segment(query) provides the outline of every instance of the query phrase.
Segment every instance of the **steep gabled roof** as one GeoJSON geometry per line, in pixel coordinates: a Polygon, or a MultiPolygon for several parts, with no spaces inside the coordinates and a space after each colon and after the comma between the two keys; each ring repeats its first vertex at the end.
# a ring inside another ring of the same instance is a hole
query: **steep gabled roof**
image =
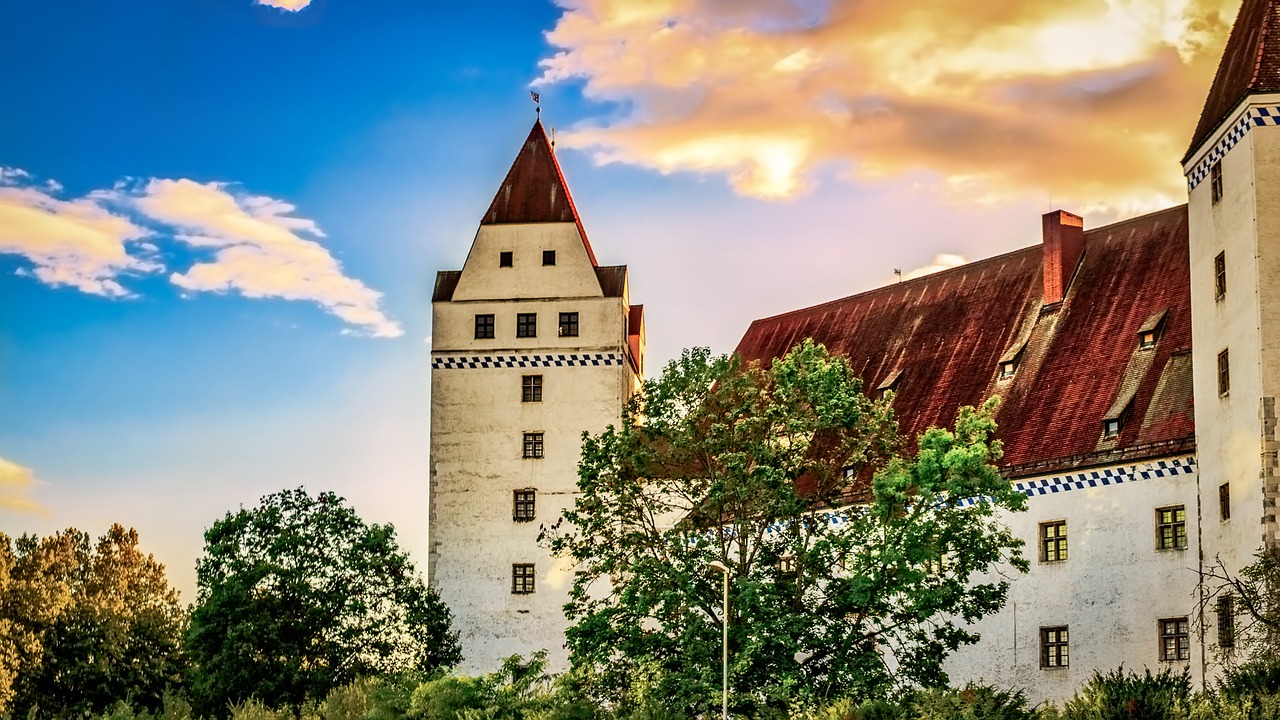
{"type": "Polygon", "coordinates": [[[1085,232],[1085,253],[1063,303],[1043,307],[1042,246],[1036,246],[805,309],[753,322],[736,349],[745,360],[771,361],[807,337],[846,357],[870,394],[897,373],[895,409],[903,436],[913,439],[930,426],[950,427],[960,406],[980,404],[993,394],[1003,397],[997,419],[1005,453],[1001,466],[1010,477],[1165,455],[1194,447],[1190,362],[1191,333],[1187,212],[1186,205],[1085,232]],[[1118,439],[1102,438],[1102,422],[1118,399],[1128,399],[1126,421],[1118,439]],[[1138,329],[1164,310],[1160,339],[1153,350],[1138,350],[1138,329]],[[1021,350],[1013,379],[999,380],[999,363],[1016,346],[1021,350]]]}
{"type": "Polygon", "coordinates": [[[552,223],[572,222],[577,225],[588,255],[593,265],[598,265],[547,134],[539,119],[535,123],[482,220],[481,225],[552,223]]]}
{"type": "Polygon", "coordinates": [[[1236,19],[1189,147],[1182,163],[1187,162],[1199,147],[1230,114],[1248,94],[1280,92],[1280,2],[1276,0],[1244,0],[1236,19]]]}

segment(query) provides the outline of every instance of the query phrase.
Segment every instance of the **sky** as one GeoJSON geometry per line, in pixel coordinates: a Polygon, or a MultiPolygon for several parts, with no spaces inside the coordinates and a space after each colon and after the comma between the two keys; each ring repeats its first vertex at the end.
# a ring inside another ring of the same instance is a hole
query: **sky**
{"type": "Polygon", "coordinates": [[[55,3],[1,3],[0,112],[0,531],[13,536],[76,527],[98,537],[114,522],[135,528],[189,603],[205,529],[224,515],[285,487],[336,491],[368,522],[393,523],[407,552],[426,567],[431,287],[437,270],[460,269],[479,221],[535,118],[530,91],[537,92],[571,190],[601,264],[629,264],[632,301],[646,305],[650,373],[695,344],[730,353],[752,320],[883,285],[1040,242],[1040,214],[1059,208],[1083,214],[1090,228],[1186,201],[1180,165],[1240,0],[916,0],[906,3],[817,0],[577,0],[440,3],[417,0],[68,0],[55,3]]]}

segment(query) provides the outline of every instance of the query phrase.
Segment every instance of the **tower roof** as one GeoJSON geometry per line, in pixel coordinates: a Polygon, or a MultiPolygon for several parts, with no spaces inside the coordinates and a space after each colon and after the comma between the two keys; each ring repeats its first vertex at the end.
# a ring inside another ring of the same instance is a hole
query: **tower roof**
{"type": "Polygon", "coordinates": [[[1248,94],[1280,92],[1280,0],[1244,0],[1230,35],[1191,142],[1183,160],[1184,164],[1198,148],[1248,94]]]}
{"type": "Polygon", "coordinates": [[[481,225],[553,223],[572,222],[577,225],[588,255],[593,265],[598,265],[551,144],[539,119],[534,124],[521,149],[482,220],[481,225]]]}

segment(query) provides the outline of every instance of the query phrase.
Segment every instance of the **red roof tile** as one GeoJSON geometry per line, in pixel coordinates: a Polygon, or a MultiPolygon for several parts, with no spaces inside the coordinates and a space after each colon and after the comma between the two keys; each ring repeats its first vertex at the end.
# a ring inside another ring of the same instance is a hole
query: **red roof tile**
{"type": "Polygon", "coordinates": [[[900,371],[894,406],[904,435],[913,438],[930,426],[951,426],[959,406],[979,404],[994,393],[1003,396],[997,418],[1005,452],[1002,467],[1012,476],[1163,455],[1194,445],[1190,382],[1190,310],[1187,213],[1185,205],[1086,232],[1084,256],[1063,303],[1043,308],[1042,246],[1036,246],[808,308],[753,322],[736,349],[745,360],[770,361],[809,336],[847,358],[870,390],[900,371]],[[1102,439],[1102,419],[1126,393],[1133,396],[1119,439],[1102,439]],[[1155,349],[1138,351],[1138,330],[1161,309],[1166,313],[1155,349]],[[1011,381],[997,379],[999,360],[1015,346],[1024,344],[1017,371],[1011,381]]]}
{"type": "Polygon", "coordinates": [[[1280,92],[1280,3],[1276,0],[1244,0],[1232,30],[1183,163],[1187,162],[1199,147],[1242,101],[1249,94],[1257,93],[1280,92]]]}
{"type": "Polygon", "coordinates": [[[480,224],[519,224],[572,222],[577,225],[588,255],[593,265],[598,265],[551,144],[539,119],[535,123],[480,224]]]}

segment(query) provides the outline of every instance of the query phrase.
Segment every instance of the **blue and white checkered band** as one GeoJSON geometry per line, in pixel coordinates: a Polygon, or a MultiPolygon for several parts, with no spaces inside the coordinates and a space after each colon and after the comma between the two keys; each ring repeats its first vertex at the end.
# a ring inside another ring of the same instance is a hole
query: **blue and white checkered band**
{"type": "Polygon", "coordinates": [[[1280,106],[1252,108],[1233,125],[1219,142],[1195,165],[1187,176],[1188,191],[1192,190],[1208,176],[1213,165],[1223,158],[1245,135],[1251,128],[1267,125],[1275,126],[1280,124],[1280,106]]]}
{"type": "Polygon", "coordinates": [[[588,353],[584,354],[484,355],[470,356],[445,356],[432,358],[432,369],[471,369],[516,368],[612,366],[622,364],[623,356],[619,353],[588,353]]]}
{"type": "MultiPolygon", "coordinates": [[[[1197,470],[1194,456],[1182,457],[1133,465],[1067,474],[1014,483],[1013,488],[1031,497],[1128,483],[1155,478],[1169,477],[1193,473],[1197,470]]],[[[973,504],[978,499],[967,499],[960,504],[967,505],[973,504]]]]}

